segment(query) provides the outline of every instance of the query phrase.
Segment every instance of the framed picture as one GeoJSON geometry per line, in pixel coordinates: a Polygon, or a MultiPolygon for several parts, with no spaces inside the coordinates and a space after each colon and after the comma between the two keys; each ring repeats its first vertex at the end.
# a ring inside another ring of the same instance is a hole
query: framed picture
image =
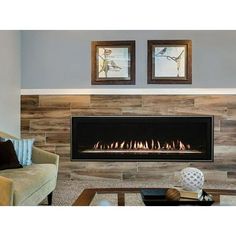
{"type": "Polygon", "coordinates": [[[192,84],[192,44],[191,40],[148,40],[148,84],[192,84]]]}
{"type": "Polygon", "coordinates": [[[119,84],[130,85],[135,84],[135,41],[94,41],[91,46],[92,46],[92,79],[91,83],[94,85],[109,85],[107,84],[115,85],[119,84]]]}

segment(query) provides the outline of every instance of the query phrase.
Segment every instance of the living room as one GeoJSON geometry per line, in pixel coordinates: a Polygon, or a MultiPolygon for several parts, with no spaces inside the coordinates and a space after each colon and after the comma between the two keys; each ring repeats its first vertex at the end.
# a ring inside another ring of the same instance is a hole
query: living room
{"type": "MultiPolygon", "coordinates": [[[[18,174],[14,174],[11,168],[0,170],[0,199],[7,205],[39,206],[38,208],[48,212],[46,206],[110,206],[107,211],[115,210],[112,206],[130,206],[187,204],[179,200],[180,195],[174,200],[166,191],[171,190],[170,194],[178,195],[181,187],[189,183],[183,175],[192,175],[198,178],[192,185],[200,185],[199,189],[207,194],[203,201],[199,199],[192,204],[207,205],[236,206],[235,136],[236,114],[235,62],[235,53],[236,30],[167,30],[161,29],[137,30],[88,30],[84,29],[62,30],[45,30],[39,29],[23,30],[18,26],[19,30],[0,30],[0,68],[0,107],[1,111],[0,130],[1,142],[11,141],[17,156],[20,151],[15,148],[16,139],[31,141],[31,158],[29,164],[22,164],[23,168],[14,169],[18,174]],[[165,202],[145,203],[145,191],[154,189],[165,190],[165,202]],[[166,69],[174,71],[177,75],[163,75],[166,69]],[[159,62],[162,76],[156,75],[159,62]],[[121,71],[127,62],[127,71],[121,71]],[[23,171],[24,179],[20,179],[23,171]],[[37,191],[34,182],[38,184],[37,191]]],[[[85,216],[90,208],[78,208],[85,216]]],[[[156,208],[162,213],[163,208],[156,208]]]]}

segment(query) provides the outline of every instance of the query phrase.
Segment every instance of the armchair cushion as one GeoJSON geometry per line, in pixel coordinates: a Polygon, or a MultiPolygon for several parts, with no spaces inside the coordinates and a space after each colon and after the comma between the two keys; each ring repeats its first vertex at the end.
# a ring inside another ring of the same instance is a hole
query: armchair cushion
{"type": "MultiPolygon", "coordinates": [[[[51,181],[56,179],[57,177],[57,170],[56,165],[52,164],[32,164],[32,165],[24,167],[25,168],[17,169],[5,170],[1,171],[1,176],[11,180],[13,183],[14,192],[14,196],[13,205],[25,205],[26,200],[30,198],[35,195],[37,198],[40,191],[39,190],[39,186],[51,188],[51,181]],[[34,193],[39,192],[36,194],[34,193]]],[[[50,188],[48,191],[51,192],[50,188]]],[[[43,190],[46,191],[46,189],[43,190]]]]}

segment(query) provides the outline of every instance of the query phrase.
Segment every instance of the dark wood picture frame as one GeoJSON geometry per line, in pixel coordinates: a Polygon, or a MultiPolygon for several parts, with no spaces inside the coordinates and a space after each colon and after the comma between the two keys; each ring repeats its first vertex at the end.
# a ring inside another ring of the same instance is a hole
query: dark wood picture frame
{"type": "Polygon", "coordinates": [[[91,69],[92,67],[91,76],[91,85],[135,85],[135,41],[93,41],[91,44],[91,69]],[[102,52],[102,54],[99,53],[102,52]]]}
{"type": "Polygon", "coordinates": [[[148,40],[148,76],[148,84],[192,84],[192,40],[148,40]],[[161,69],[158,71],[158,65],[156,62],[156,57],[159,57],[160,64],[159,65],[161,69]],[[169,74],[173,74],[174,70],[173,67],[175,66],[175,70],[176,76],[170,75],[169,74]],[[171,68],[171,72],[167,72],[167,68],[171,68]],[[167,54],[175,51],[176,55],[172,54],[167,54]],[[162,75],[156,76],[159,71],[162,75]],[[166,73],[166,76],[163,76],[164,73],[166,73]],[[167,63],[173,63],[171,65],[167,63]],[[181,69],[181,74],[180,72],[181,69]]]}

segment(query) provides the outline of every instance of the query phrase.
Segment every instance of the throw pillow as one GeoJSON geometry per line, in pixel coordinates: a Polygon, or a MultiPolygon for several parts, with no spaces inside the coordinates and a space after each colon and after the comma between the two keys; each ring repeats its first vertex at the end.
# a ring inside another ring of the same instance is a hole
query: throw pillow
{"type": "Polygon", "coordinates": [[[0,170],[8,169],[21,168],[22,168],[22,166],[19,162],[14,148],[13,143],[9,140],[5,142],[1,142],[0,140],[0,170]]]}
{"type": "Polygon", "coordinates": [[[27,166],[32,164],[32,149],[34,141],[34,139],[3,139],[6,140],[11,140],[13,144],[19,161],[22,166],[27,166]]]}

